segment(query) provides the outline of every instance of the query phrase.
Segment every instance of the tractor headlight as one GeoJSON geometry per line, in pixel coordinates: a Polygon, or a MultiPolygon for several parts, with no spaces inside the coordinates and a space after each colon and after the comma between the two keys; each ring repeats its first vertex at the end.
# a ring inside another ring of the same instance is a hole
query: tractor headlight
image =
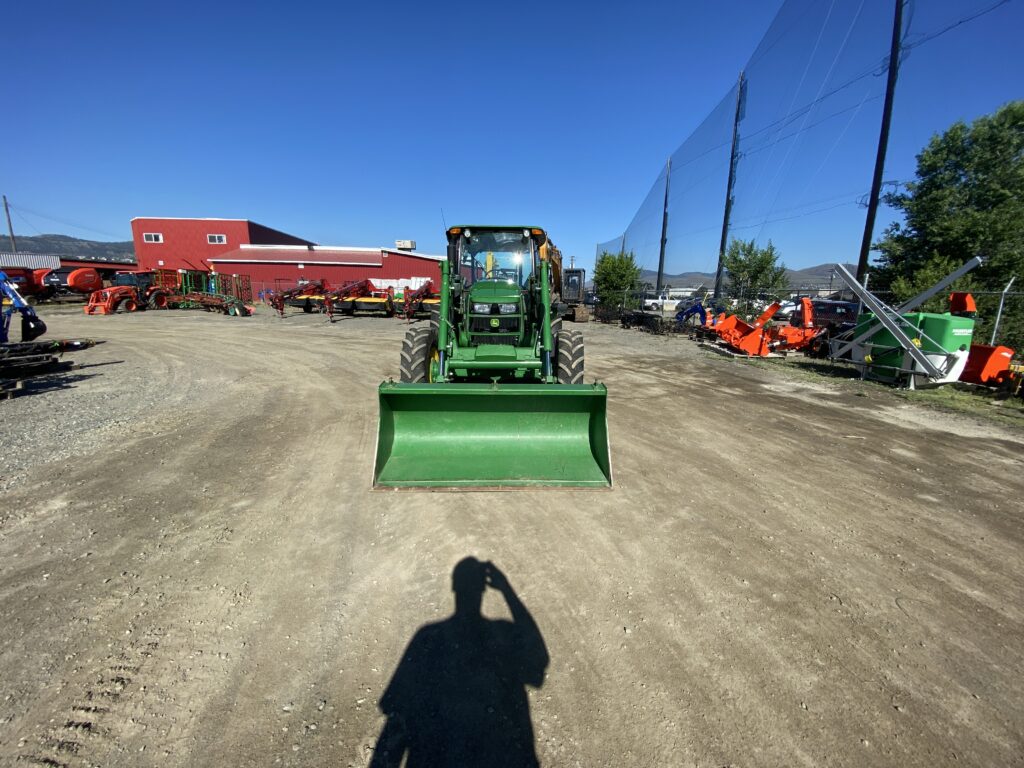
{"type": "Polygon", "coordinates": [[[472,306],[473,313],[480,314],[491,314],[491,305],[482,303],[474,303],[472,306]]]}
{"type": "Polygon", "coordinates": [[[501,314],[515,314],[518,310],[518,305],[514,303],[505,303],[498,305],[500,315],[501,314]]]}

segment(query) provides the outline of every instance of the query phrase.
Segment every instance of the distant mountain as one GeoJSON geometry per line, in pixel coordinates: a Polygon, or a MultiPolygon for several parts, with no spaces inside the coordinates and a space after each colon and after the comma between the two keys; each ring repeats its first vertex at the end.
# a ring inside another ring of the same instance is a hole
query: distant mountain
{"type": "MultiPolygon", "coordinates": [[[[834,263],[825,263],[819,265],[797,270],[787,270],[790,288],[825,286],[829,284],[831,275],[834,268],[834,263]]],[[[664,274],[663,285],[679,288],[696,287],[702,285],[710,288],[714,286],[715,277],[714,273],[692,272],[686,272],[677,274],[664,274]]],[[[640,281],[655,285],[657,281],[657,271],[645,269],[641,271],[640,281]]],[[[843,265],[852,271],[856,272],[856,265],[848,263],[843,265]]],[[[837,278],[834,282],[838,288],[841,283],[837,278]]]]}
{"type": "MultiPolygon", "coordinates": [[[[798,270],[788,270],[787,273],[792,287],[796,287],[802,284],[829,284],[836,262],[830,262],[798,270]]],[[[848,270],[855,274],[857,265],[852,263],[842,263],[848,270]]],[[[840,279],[836,278],[832,281],[837,285],[841,284],[840,279]]]]}
{"type": "MultiPolygon", "coordinates": [[[[135,258],[133,241],[113,242],[93,241],[55,234],[45,234],[37,236],[26,236],[16,235],[18,251],[24,253],[59,255],[69,257],[77,257],[88,260],[103,259],[134,262],[135,258]]],[[[11,242],[9,236],[0,236],[0,252],[12,252],[11,242]]]]}
{"type": "MultiPolygon", "coordinates": [[[[691,272],[685,272],[677,274],[665,274],[663,277],[663,284],[678,288],[689,287],[695,287],[703,284],[709,287],[713,286],[715,276],[713,273],[691,272]]],[[[648,282],[654,285],[657,280],[657,272],[652,270],[642,269],[640,277],[641,282],[648,282]]]]}

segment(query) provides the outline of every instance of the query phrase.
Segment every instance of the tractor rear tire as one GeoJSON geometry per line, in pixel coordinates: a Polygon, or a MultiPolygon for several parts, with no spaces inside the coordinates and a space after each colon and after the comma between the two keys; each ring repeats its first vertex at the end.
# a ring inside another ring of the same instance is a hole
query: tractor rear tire
{"type": "Polygon", "coordinates": [[[440,311],[439,305],[431,305],[429,308],[429,326],[435,334],[438,334],[440,311]]]}
{"type": "Polygon", "coordinates": [[[155,292],[147,299],[147,307],[150,309],[163,309],[167,307],[168,301],[167,294],[162,292],[155,292]]]}
{"type": "Polygon", "coordinates": [[[437,345],[437,338],[436,331],[429,326],[415,325],[407,330],[401,351],[400,372],[400,381],[404,383],[425,383],[430,381],[430,364],[437,345]]]}
{"type": "Polygon", "coordinates": [[[584,384],[584,343],[582,334],[578,331],[561,331],[557,338],[557,379],[560,384],[584,384]]]}

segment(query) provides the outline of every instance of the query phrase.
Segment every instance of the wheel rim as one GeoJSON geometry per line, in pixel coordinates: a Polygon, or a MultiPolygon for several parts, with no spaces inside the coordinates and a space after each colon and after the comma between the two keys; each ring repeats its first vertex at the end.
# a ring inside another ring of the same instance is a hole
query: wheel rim
{"type": "Polygon", "coordinates": [[[434,383],[436,380],[434,375],[435,369],[435,364],[439,364],[439,358],[440,360],[439,352],[436,346],[432,347],[427,370],[427,379],[428,383],[434,383]]]}

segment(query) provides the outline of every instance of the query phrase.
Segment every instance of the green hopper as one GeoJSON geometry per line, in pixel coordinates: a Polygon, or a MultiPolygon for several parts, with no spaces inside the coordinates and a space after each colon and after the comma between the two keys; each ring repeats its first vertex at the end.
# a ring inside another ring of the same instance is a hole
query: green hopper
{"type": "Polygon", "coordinates": [[[603,384],[577,385],[465,383],[387,383],[379,385],[379,421],[374,473],[374,488],[505,488],[543,486],[574,488],[607,488],[612,482],[606,412],[607,390],[603,384]]]}

